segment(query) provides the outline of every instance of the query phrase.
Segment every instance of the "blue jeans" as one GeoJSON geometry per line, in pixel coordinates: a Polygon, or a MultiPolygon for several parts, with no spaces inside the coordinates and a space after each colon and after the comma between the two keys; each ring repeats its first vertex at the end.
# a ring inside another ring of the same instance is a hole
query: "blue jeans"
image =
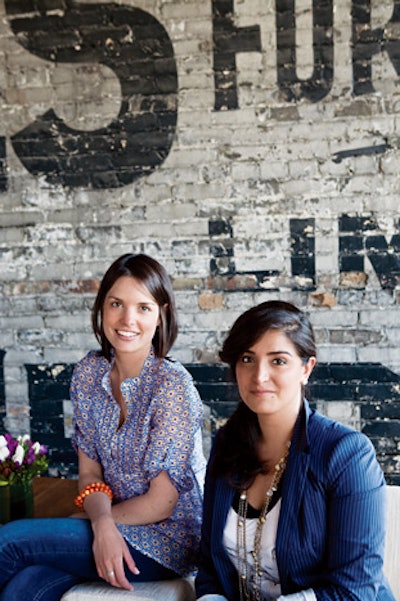
{"type": "MultiPolygon", "coordinates": [[[[64,593],[74,585],[86,581],[101,581],[97,573],[92,551],[93,536],[90,521],[85,519],[65,518],[42,518],[40,519],[17,520],[0,527],[0,601],[59,601],[64,593]]],[[[177,577],[176,573],[129,547],[133,558],[141,573],[135,577],[128,569],[125,574],[130,581],[144,581],[169,579],[177,577]]]]}

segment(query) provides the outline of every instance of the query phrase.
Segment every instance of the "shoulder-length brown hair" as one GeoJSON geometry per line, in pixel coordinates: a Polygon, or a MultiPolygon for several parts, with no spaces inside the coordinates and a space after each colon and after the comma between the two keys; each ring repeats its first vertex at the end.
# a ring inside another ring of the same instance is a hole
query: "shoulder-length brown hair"
{"type": "Polygon", "coordinates": [[[147,289],[158,305],[160,313],[160,324],[157,328],[152,342],[156,356],[162,358],[166,356],[175,341],[178,332],[177,317],[174,293],[172,287],[171,281],[164,267],[157,261],[148,255],[127,253],[121,256],[113,262],[104,275],[99,288],[92,310],[92,327],[95,335],[101,346],[103,355],[110,361],[112,347],[105,335],[102,322],[104,302],[109,290],[120,277],[129,276],[139,280],[147,289]]]}
{"type": "MultiPolygon", "coordinates": [[[[236,382],[236,365],[240,357],[247,351],[269,330],[276,330],[285,334],[292,343],[300,359],[306,364],[310,358],[316,356],[316,348],[313,330],[307,315],[290,303],[279,301],[268,301],[251,308],[240,316],[234,323],[226,338],[220,353],[221,360],[229,365],[232,377],[236,382]]],[[[259,423],[256,414],[248,408],[244,401],[239,401],[237,408],[222,428],[219,434],[212,463],[212,471],[214,475],[227,477],[233,487],[240,489],[246,488],[253,482],[256,475],[263,472],[263,467],[258,456],[258,445],[261,434],[259,423]]]]}

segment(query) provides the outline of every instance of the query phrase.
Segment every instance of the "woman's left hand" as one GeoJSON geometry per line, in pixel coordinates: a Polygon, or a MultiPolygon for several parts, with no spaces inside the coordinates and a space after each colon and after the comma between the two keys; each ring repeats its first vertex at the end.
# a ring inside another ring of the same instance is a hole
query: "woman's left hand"
{"type": "Polygon", "coordinates": [[[103,579],[116,587],[132,591],[133,587],[125,575],[125,564],[132,573],[137,575],[139,572],[133,560],[128,547],[122,536],[119,532],[111,516],[103,516],[92,522],[92,527],[94,535],[93,552],[98,574],[103,579]]]}

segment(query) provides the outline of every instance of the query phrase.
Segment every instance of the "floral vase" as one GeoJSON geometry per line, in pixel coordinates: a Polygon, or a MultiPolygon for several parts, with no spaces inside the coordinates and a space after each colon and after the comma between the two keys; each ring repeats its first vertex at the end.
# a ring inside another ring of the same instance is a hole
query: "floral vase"
{"type": "Polygon", "coordinates": [[[4,524],[10,521],[10,493],[9,491],[10,487],[8,482],[0,481],[0,524],[4,524]]]}
{"type": "Polygon", "coordinates": [[[33,481],[30,479],[11,484],[0,482],[0,523],[4,524],[10,521],[23,518],[32,518],[34,506],[33,497],[33,481]]]}

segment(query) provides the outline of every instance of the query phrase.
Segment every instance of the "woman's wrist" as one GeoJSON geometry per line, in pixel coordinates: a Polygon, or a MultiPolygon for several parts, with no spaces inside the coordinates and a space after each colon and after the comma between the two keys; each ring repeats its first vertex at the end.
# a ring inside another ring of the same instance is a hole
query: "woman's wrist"
{"type": "Polygon", "coordinates": [[[113,498],[113,494],[111,489],[108,485],[103,482],[94,482],[85,486],[75,498],[74,503],[82,512],[83,510],[85,501],[91,494],[99,492],[107,495],[111,503],[113,498]]]}
{"type": "Polygon", "coordinates": [[[100,512],[102,513],[90,516],[91,525],[94,536],[95,535],[100,532],[109,527],[115,527],[115,522],[110,512],[104,513],[106,512],[100,512]]]}

